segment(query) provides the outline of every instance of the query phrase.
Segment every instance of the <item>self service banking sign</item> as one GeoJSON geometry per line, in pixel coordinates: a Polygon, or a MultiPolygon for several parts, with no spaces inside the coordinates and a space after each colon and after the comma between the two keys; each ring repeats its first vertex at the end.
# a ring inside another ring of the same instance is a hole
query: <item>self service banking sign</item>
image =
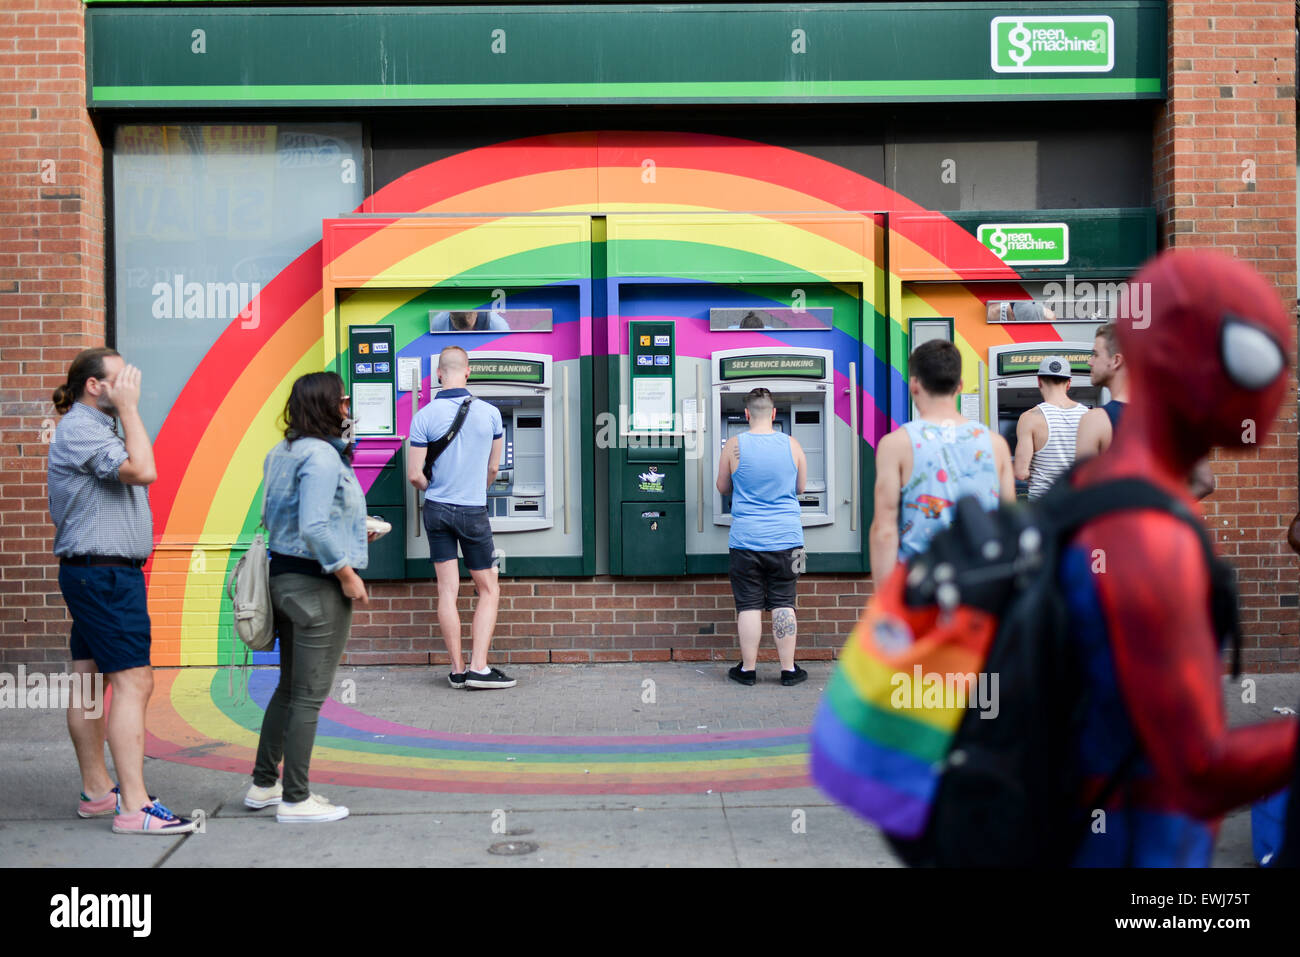
{"type": "Polygon", "coordinates": [[[997,73],[1110,72],[1114,66],[1114,21],[1109,15],[1040,17],[1006,16],[994,18],[991,23],[991,68],[997,73]]]}

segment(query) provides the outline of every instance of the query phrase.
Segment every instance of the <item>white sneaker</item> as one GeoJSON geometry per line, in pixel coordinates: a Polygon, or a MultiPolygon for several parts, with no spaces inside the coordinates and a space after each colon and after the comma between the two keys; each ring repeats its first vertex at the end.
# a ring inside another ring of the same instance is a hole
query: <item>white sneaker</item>
{"type": "Polygon", "coordinates": [[[281,823],[322,823],[340,820],[347,817],[349,813],[348,808],[331,804],[327,799],[312,793],[306,801],[295,803],[281,801],[277,811],[276,820],[281,823]]]}
{"type": "Polygon", "coordinates": [[[251,785],[244,799],[245,806],[254,809],[260,809],[281,803],[283,790],[282,782],[278,781],[271,787],[260,787],[256,785],[251,785]]]}

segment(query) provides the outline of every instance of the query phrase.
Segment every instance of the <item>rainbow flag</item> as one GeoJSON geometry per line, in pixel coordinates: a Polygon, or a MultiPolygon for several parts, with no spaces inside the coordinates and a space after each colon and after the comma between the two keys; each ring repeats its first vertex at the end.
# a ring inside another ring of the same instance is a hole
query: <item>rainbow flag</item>
{"type": "Polygon", "coordinates": [[[924,833],[947,754],[968,706],[967,698],[941,693],[952,686],[951,676],[978,674],[987,655],[997,622],[991,616],[973,609],[960,609],[941,621],[936,608],[910,609],[902,601],[906,567],[899,565],[870,602],[848,640],[816,713],[811,736],[811,773],[816,784],[832,798],[873,822],[890,836],[913,840],[924,833]]]}

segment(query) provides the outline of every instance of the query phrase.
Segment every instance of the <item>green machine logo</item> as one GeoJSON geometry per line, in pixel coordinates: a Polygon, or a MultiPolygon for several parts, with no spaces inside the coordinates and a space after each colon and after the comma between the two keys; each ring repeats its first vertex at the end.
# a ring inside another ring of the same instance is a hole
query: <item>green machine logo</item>
{"type": "Polygon", "coordinates": [[[977,228],[977,239],[1008,265],[1059,265],[1067,263],[1069,258],[1069,229],[1066,223],[1000,223],[996,224],[980,224],[977,228]]]}
{"type": "Polygon", "coordinates": [[[1114,20],[1108,16],[1073,16],[1039,17],[1005,16],[994,18],[991,23],[991,64],[994,71],[1000,73],[1063,72],[1110,72],[1114,66],[1114,20]]]}

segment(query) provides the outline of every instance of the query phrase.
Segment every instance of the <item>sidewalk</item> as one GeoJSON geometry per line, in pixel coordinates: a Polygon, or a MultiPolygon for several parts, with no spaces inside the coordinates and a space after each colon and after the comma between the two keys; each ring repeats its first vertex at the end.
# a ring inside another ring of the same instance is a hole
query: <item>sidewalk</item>
{"type": "MultiPolygon", "coordinates": [[[[176,839],[113,836],[108,819],[83,821],[74,817],[78,778],[61,710],[0,710],[0,865],[9,866],[562,866],[897,866],[877,832],[806,785],[806,731],[830,671],[830,662],[808,662],[809,681],[792,689],[780,686],[775,665],[760,663],[760,684],[748,689],[725,679],[727,663],[664,663],[514,666],[517,688],[498,692],[455,691],[446,685],[445,670],[401,667],[342,668],[322,717],[312,771],[313,789],[352,809],[350,819],[335,824],[292,827],[275,823],[273,808],[253,813],[241,805],[261,710],[276,680],[276,669],[256,669],[250,689],[254,701],[238,704],[227,697],[227,674],[209,669],[160,669],[151,710],[146,777],[150,790],[177,813],[203,810],[206,832],[176,839]]],[[[1271,716],[1273,704],[1295,706],[1300,697],[1300,675],[1257,675],[1257,704],[1241,704],[1239,686],[1224,681],[1233,724],[1271,716]]],[[[1240,811],[1223,823],[1215,865],[1249,866],[1249,813],[1240,811]]]]}

